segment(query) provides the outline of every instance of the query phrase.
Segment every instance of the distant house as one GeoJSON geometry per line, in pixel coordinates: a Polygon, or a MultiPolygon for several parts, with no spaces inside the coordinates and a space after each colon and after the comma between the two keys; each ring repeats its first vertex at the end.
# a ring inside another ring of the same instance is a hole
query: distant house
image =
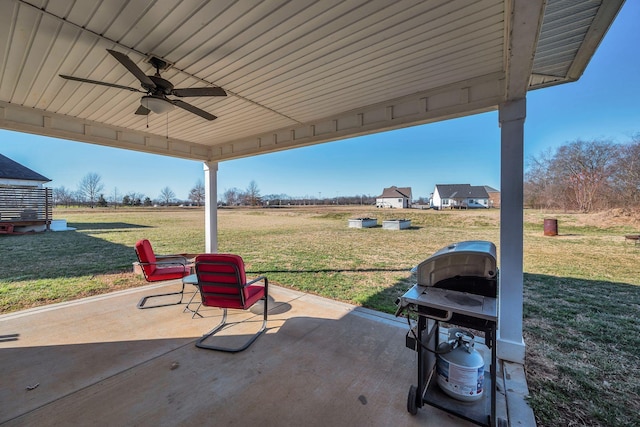
{"type": "Polygon", "coordinates": [[[0,233],[8,233],[22,231],[40,231],[48,227],[51,221],[52,207],[51,189],[44,188],[44,184],[51,180],[5,156],[0,154],[0,233]]]}
{"type": "Polygon", "coordinates": [[[384,189],[382,194],[376,198],[376,207],[381,208],[408,208],[411,206],[412,196],[412,192],[411,187],[399,187],[393,186],[384,189]]]}
{"type": "Polygon", "coordinates": [[[489,197],[485,186],[472,186],[469,184],[436,184],[431,201],[431,207],[435,209],[461,209],[484,208],[490,208],[489,197]]]}
{"type": "Polygon", "coordinates": [[[489,186],[484,186],[486,191],[487,191],[489,198],[489,207],[496,208],[500,208],[501,200],[501,195],[500,191],[496,189],[489,186]]]}

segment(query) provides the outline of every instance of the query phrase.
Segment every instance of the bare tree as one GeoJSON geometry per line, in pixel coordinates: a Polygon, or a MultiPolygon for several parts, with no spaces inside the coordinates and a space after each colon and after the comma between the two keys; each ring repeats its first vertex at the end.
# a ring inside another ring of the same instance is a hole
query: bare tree
{"type": "Polygon", "coordinates": [[[118,205],[121,201],[121,197],[118,191],[117,187],[114,187],[113,193],[109,198],[114,208],[117,208],[118,205]]]}
{"type": "Polygon", "coordinates": [[[260,191],[255,181],[252,180],[246,190],[245,196],[247,204],[251,206],[256,206],[261,204],[261,200],[260,191]]]}
{"type": "Polygon", "coordinates": [[[227,206],[233,206],[238,205],[241,199],[242,193],[239,189],[235,188],[231,188],[231,189],[226,190],[223,195],[222,200],[227,206]]]}
{"type": "Polygon", "coordinates": [[[78,186],[78,193],[83,201],[88,201],[91,207],[94,207],[96,201],[101,191],[103,190],[104,186],[101,182],[101,177],[96,173],[89,173],[83,177],[78,186]]]}
{"type": "Polygon", "coordinates": [[[205,200],[205,188],[202,181],[198,181],[195,186],[191,189],[188,197],[190,201],[194,203],[199,207],[205,200]]]}
{"type": "Polygon", "coordinates": [[[552,166],[554,158],[553,152],[549,149],[537,156],[532,156],[528,161],[528,169],[525,177],[524,188],[525,205],[535,208],[543,208],[547,209],[554,208],[562,208],[564,197],[557,197],[563,193],[564,189],[558,186],[557,181],[552,173],[552,166]]]}
{"type": "Polygon", "coordinates": [[[162,203],[168,206],[169,205],[175,200],[175,193],[167,186],[162,189],[159,197],[162,203]]]}
{"type": "Polygon", "coordinates": [[[591,141],[587,142],[579,140],[561,147],[557,151],[554,167],[558,176],[562,177],[567,187],[567,194],[575,204],[576,208],[583,212],[588,212],[600,207],[604,207],[608,196],[609,179],[612,175],[614,166],[618,152],[612,143],[601,141],[591,141]]]}
{"type": "Polygon", "coordinates": [[[56,188],[54,188],[52,192],[54,206],[55,205],[63,204],[65,207],[69,207],[73,203],[74,199],[73,194],[70,190],[67,189],[63,186],[56,188]]]}
{"type": "Polygon", "coordinates": [[[585,212],[610,206],[611,197],[612,179],[619,156],[619,146],[607,141],[584,141],[578,140],[559,147],[554,154],[550,151],[532,160],[527,173],[525,183],[525,200],[527,204],[535,207],[575,209],[585,212]]]}
{"type": "Polygon", "coordinates": [[[635,136],[631,144],[620,147],[620,154],[617,160],[613,175],[613,184],[615,191],[616,201],[618,205],[632,207],[640,206],[640,134],[635,136]]]}

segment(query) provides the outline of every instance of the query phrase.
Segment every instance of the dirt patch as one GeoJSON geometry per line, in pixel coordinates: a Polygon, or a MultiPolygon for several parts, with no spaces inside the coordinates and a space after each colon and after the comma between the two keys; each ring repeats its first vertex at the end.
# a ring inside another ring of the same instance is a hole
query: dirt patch
{"type": "Polygon", "coordinates": [[[609,210],[583,215],[581,219],[584,224],[587,225],[603,227],[626,225],[632,225],[638,227],[640,230],[640,210],[628,208],[617,208],[609,210]]]}

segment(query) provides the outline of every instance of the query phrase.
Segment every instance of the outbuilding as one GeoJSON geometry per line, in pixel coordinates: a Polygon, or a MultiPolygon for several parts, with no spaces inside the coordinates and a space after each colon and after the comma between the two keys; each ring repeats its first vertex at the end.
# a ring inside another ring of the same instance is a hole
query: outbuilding
{"type": "Polygon", "coordinates": [[[411,207],[412,193],[411,187],[404,187],[400,188],[395,186],[392,186],[384,189],[382,194],[376,198],[376,207],[381,208],[397,208],[401,209],[411,207]]]}
{"type": "Polygon", "coordinates": [[[50,189],[43,186],[51,180],[11,159],[0,153],[0,233],[5,234],[28,231],[43,231],[48,228],[52,217],[52,194],[50,189]]]}

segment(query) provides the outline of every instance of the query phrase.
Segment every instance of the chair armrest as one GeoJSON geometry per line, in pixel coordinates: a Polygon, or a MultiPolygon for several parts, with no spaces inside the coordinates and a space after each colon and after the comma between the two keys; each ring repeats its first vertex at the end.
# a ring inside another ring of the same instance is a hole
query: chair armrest
{"type": "Polygon", "coordinates": [[[177,260],[173,261],[168,259],[166,260],[157,260],[156,262],[152,263],[144,263],[147,264],[154,264],[158,266],[167,265],[176,265],[186,266],[188,263],[184,260],[177,260]]]}
{"type": "Polygon", "coordinates": [[[190,266],[188,262],[186,260],[182,259],[183,260],[174,260],[176,261],[168,260],[158,260],[155,262],[148,262],[144,263],[139,261],[139,265],[143,267],[146,266],[151,265],[155,265],[159,267],[176,266],[180,266],[186,271],[190,266]]]}
{"type": "Polygon", "coordinates": [[[255,283],[259,281],[263,281],[263,279],[266,283],[267,279],[266,276],[259,276],[244,284],[246,285],[243,286],[247,286],[255,283]]]}
{"type": "Polygon", "coordinates": [[[184,264],[188,263],[188,258],[182,255],[160,255],[156,257],[157,264],[158,263],[166,261],[171,261],[175,260],[176,261],[184,264]]]}

